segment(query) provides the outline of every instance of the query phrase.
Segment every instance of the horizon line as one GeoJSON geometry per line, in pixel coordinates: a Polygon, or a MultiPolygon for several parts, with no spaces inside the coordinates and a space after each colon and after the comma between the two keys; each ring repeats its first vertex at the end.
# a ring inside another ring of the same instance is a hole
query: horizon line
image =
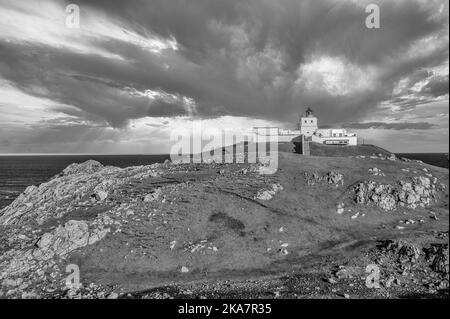
{"type": "Polygon", "coordinates": [[[107,156],[128,155],[136,155],[143,156],[158,155],[163,156],[170,155],[170,153],[165,153],[167,154],[161,153],[0,153],[0,156],[107,156]]]}
{"type": "MultiPolygon", "coordinates": [[[[13,156],[170,156],[170,153],[0,153],[0,157],[13,156]]],[[[448,154],[450,151],[442,152],[409,152],[402,151],[398,152],[391,152],[397,154],[448,154]]]]}

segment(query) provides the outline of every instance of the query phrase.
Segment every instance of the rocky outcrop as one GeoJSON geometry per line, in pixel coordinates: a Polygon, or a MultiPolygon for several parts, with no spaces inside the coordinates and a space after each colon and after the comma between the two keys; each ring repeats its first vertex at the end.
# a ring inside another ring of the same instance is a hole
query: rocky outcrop
{"type": "Polygon", "coordinates": [[[105,167],[101,164],[93,160],[80,164],[73,164],[66,168],[63,172],[46,183],[41,184],[39,187],[33,186],[28,187],[14,202],[0,211],[0,225],[19,225],[29,221],[37,221],[39,225],[51,218],[60,218],[73,209],[73,207],[81,202],[95,200],[93,201],[105,202],[112,193],[122,185],[134,180],[141,180],[149,177],[158,175],[158,169],[160,164],[156,164],[148,166],[130,167],[122,169],[115,167],[105,167]]]}
{"type": "Polygon", "coordinates": [[[435,200],[437,195],[436,186],[428,177],[415,177],[410,181],[401,181],[394,185],[378,183],[374,181],[361,182],[354,188],[355,194],[355,201],[360,204],[373,204],[387,211],[391,211],[399,207],[406,207],[414,209],[419,206],[421,207],[425,207],[429,205],[435,200]]]}
{"type": "Polygon", "coordinates": [[[145,196],[143,201],[146,202],[152,202],[158,199],[162,194],[162,190],[159,188],[152,193],[148,194],[145,196]]]}
{"type": "Polygon", "coordinates": [[[448,276],[449,274],[449,244],[434,244],[430,248],[426,250],[426,257],[427,261],[431,263],[431,268],[436,272],[444,274],[448,276]]]}
{"type": "Polygon", "coordinates": [[[426,289],[430,293],[434,293],[438,291],[448,289],[449,284],[448,277],[448,244],[430,244],[426,242],[418,242],[414,239],[391,240],[386,240],[380,241],[378,246],[372,250],[371,256],[375,264],[381,271],[382,278],[380,282],[387,288],[392,288],[393,283],[397,286],[402,285],[405,287],[408,285],[413,285],[415,289],[426,289]]]}
{"type": "Polygon", "coordinates": [[[110,226],[116,224],[114,221],[105,215],[98,216],[98,218],[91,222],[71,220],[51,231],[44,234],[38,238],[33,248],[24,250],[13,250],[9,251],[7,256],[3,256],[3,260],[0,264],[1,273],[0,278],[10,277],[19,275],[29,271],[37,267],[41,269],[48,263],[52,263],[52,259],[65,257],[74,250],[93,244],[104,238],[111,230],[110,226]]]}
{"type": "Polygon", "coordinates": [[[386,240],[388,241],[383,241],[379,247],[380,250],[387,254],[391,254],[394,260],[402,264],[406,262],[410,262],[414,263],[418,260],[422,253],[421,248],[415,244],[411,242],[403,240],[396,241],[390,240],[386,240]]]}
{"type": "Polygon", "coordinates": [[[283,190],[283,186],[279,184],[272,184],[271,188],[270,189],[262,190],[258,191],[257,195],[256,195],[255,199],[257,199],[265,201],[270,200],[279,192],[283,190]]]}
{"type": "Polygon", "coordinates": [[[54,231],[50,233],[45,233],[39,240],[36,245],[38,249],[33,251],[33,255],[37,260],[51,258],[55,255],[61,257],[66,255],[74,250],[94,243],[102,239],[110,230],[109,228],[99,228],[89,231],[89,227],[88,222],[72,220],[67,222],[64,226],[60,226],[54,231]]]}
{"type": "Polygon", "coordinates": [[[370,169],[369,168],[369,173],[371,173],[371,175],[376,176],[385,176],[385,174],[381,171],[382,170],[375,167],[370,169]]]}
{"type": "Polygon", "coordinates": [[[59,176],[67,176],[77,174],[93,174],[103,169],[104,167],[102,164],[96,161],[92,160],[89,160],[85,162],[80,164],[78,163],[74,163],[65,168],[59,176]]]}
{"type": "Polygon", "coordinates": [[[304,173],[306,181],[307,184],[311,186],[323,183],[331,185],[340,186],[344,184],[344,176],[338,172],[332,171],[322,175],[321,175],[315,172],[311,173],[310,172],[306,172],[304,173]]]}

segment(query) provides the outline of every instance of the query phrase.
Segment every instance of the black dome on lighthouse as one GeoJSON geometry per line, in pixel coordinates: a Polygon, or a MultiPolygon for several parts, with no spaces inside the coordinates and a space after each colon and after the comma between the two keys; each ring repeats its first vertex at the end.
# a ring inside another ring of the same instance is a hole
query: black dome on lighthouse
{"type": "Polygon", "coordinates": [[[314,115],[312,110],[309,106],[306,111],[307,112],[305,112],[307,117],[314,116],[314,115]]]}

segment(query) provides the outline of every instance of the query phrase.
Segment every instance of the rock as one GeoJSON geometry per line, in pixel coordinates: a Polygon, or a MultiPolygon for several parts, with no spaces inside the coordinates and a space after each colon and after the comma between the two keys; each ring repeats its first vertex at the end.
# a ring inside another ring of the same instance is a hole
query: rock
{"type": "Polygon", "coordinates": [[[36,245],[42,251],[51,250],[58,255],[64,255],[69,252],[79,247],[87,245],[89,237],[88,226],[87,222],[82,221],[78,221],[72,220],[67,222],[64,227],[60,226],[52,233],[45,233],[41,238],[36,245]]]}
{"type": "Polygon", "coordinates": [[[394,257],[399,263],[404,263],[409,262],[414,263],[418,260],[421,255],[422,251],[420,247],[416,244],[405,240],[391,241],[393,240],[387,240],[382,243],[378,248],[387,253],[391,253],[394,257]]]}
{"type": "Polygon", "coordinates": [[[156,200],[162,195],[162,191],[161,188],[157,188],[154,192],[146,195],[144,199],[144,202],[152,202],[156,200]]]}
{"type": "Polygon", "coordinates": [[[449,274],[449,244],[435,244],[430,247],[426,252],[426,259],[431,262],[431,269],[436,272],[441,273],[445,275],[449,274]]]}
{"type": "Polygon", "coordinates": [[[272,199],[273,195],[274,194],[270,191],[264,190],[266,191],[261,191],[257,193],[256,199],[263,200],[263,201],[267,201],[271,199],[272,199]]]}
{"type": "Polygon", "coordinates": [[[338,282],[336,280],[332,278],[328,278],[328,280],[327,281],[331,284],[335,284],[338,282]]]}
{"type": "Polygon", "coordinates": [[[38,187],[33,186],[28,188],[14,200],[11,204],[0,211],[0,225],[20,225],[30,222],[37,222],[41,225],[50,219],[63,217],[67,213],[73,210],[75,205],[79,205],[82,198],[88,200],[91,195],[99,201],[105,200],[107,196],[126,183],[132,180],[138,180],[152,176],[156,176],[161,173],[154,170],[156,166],[141,166],[124,168],[110,167],[103,167],[100,163],[93,161],[88,161],[81,164],[73,164],[67,167],[61,174],[42,184],[38,187]]]}
{"type": "Polygon", "coordinates": [[[388,211],[396,208],[396,201],[393,195],[389,194],[383,194],[379,197],[378,206],[381,208],[388,211]]]}
{"type": "Polygon", "coordinates": [[[94,229],[90,234],[88,224],[84,221],[69,220],[64,226],[60,226],[50,233],[45,233],[39,240],[36,245],[38,248],[33,251],[33,256],[39,260],[46,260],[53,257],[55,255],[62,257],[74,250],[96,242],[103,238],[110,230],[108,229],[94,229]]]}
{"type": "Polygon", "coordinates": [[[449,287],[449,281],[447,280],[442,280],[444,281],[439,282],[438,287],[437,285],[438,290],[447,290],[449,287]]]}
{"type": "Polygon", "coordinates": [[[409,243],[405,242],[407,243],[402,243],[402,245],[399,251],[398,250],[399,261],[401,262],[410,261],[408,262],[413,262],[417,261],[421,254],[421,250],[417,245],[409,243]]]}
{"type": "Polygon", "coordinates": [[[360,204],[374,204],[387,211],[393,210],[400,206],[414,209],[418,206],[424,207],[429,205],[436,199],[436,191],[431,186],[430,178],[424,177],[413,177],[412,182],[400,181],[396,185],[385,184],[381,184],[374,181],[368,181],[359,183],[354,189],[355,195],[355,201],[360,204]]]}
{"type": "Polygon", "coordinates": [[[362,272],[358,267],[344,266],[339,266],[339,268],[338,269],[334,271],[334,276],[339,279],[350,279],[356,276],[358,276],[363,273],[362,272]]]}
{"type": "Polygon", "coordinates": [[[258,191],[257,195],[256,195],[255,199],[263,200],[264,201],[271,200],[275,194],[276,195],[279,192],[283,190],[283,186],[279,184],[272,184],[271,189],[266,190],[262,190],[258,191]]]}
{"type": "Polygon", "coordinates": [[[14,280],[12,279],[6,279],[2,282],[2,286],[4,286],[17,287],[21,285],[23,281],[22,278],[18,278],[14,280]]]}
{"type": "Polygon", "coordinates": [[[74,299],[76,298],[80,298],[81,296],[79,289],[80,288],[74,287],[67,290],[66,294],[68,298],[74,299]]]}
{"type": "Polygon", "coordinates": [[[85,162],[80,164],[76,163],[70,165],[66,168],[65,168],[61,174],[61,176],[67,176],[77,174],[91,174],[95,173],[104,168],[104,166],[100,163],[96,161],[92,160],[89,160],[85,162]]]}
{"type": "Polygon", "coordinates": [[[117,293],[113,292],[111,292],[107,297],[107,299],[117,299],[119,296],[117,293]]]}
{"type": "Polygon", "coordinates": [[[385,176],[385,174],[379,169],[375,167],[376,168],[373,168],[369,169],[369,173],[370,173],[375,176],[385,176]]]}
{"type": "Polygon", "coordinates": [[[99,191],[97,191],[94,195],[94,196],[97,201],[104,201],[108,196],[108,192],[101,190],[99,191]]]}
{"type": "Polygon", "coordinates": [[[385,282],[385,286],[386,288],[390,288],[394,282],[395,281],[395,277],[393,276],[389,276],[389,277],[385,282]]]}
{"type": "Polygon", "coordinates": [[[260,166],[258,170],[259,175],[271,175],[275,173],[276,173],[277,169],[276,167],[266,166],[260,166]]]}
{"type": "Polygon", "coordinates": [[[338,186],[339,185],[343,185],[344,183],[344,178],[342,174],[332,171],[326,175],[326,177],[328,184],[333,184],[338,186]]]}
{"type": "Polygon", "coordinates": [[[337,187],[343,185],[344,185],[344,176],[341,174],[337,172],[333,171],[331,171],[322,176],[315,172],[311,173],[310,172],[306,172],[304,173],[306,181],[307,184],[311,186],[316,184],[323,183],[334,185],[337,187]]]}
{"type": "Polygon", "coordinates": [[[358,212],[350,217],[352,218],[350,219],[355,219],[359,217],[359,212],[358,212]]]}
{"type": "MultiPolygon", "coordinates": [[[[33,292],[22,292],[21,298],[24,299],[39,299],[40,297],[36,292],[32,291],[33,292]]],[[[0,296],[1,298],[1,293],[0,296]]]]}
{"type": "Polygon", "coordinates": [[[182,266],[180,271],[183,273],[188,273],[189,271],[189,270],[186,266],[182,266]]]}
{"type": "Polygon", "coordinates": [[[91,231],[90,236],[88,241],[88,245],[91,245],[102,239],[110,232],[110,228],[98,228],[93,231],[91,231]]]}

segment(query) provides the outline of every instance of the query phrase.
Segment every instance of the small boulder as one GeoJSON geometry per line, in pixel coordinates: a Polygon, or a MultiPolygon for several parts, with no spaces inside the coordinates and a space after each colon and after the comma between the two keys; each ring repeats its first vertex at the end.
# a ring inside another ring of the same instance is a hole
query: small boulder
{"type": "Polygon", "coordinates": [[[283,190],[283,186],[279,184],[272,184],[271,189],[266,190],[262,190],[258,191],[257,195],[256,195],[255,199],[257,199],[265,201],[270,200],[272,199],[274,195],[283,190]]]}
{"type": "Polygon", "coordinates": [[[182,266],[180,270],[182,273],[188,273],[189,271],[189,270],[186,266],[182,266]]]}
{"type": "Polygon", "coordinates": [[[144,197],[144,202],[152,202],[158,199],[162,194],[162,190],[159,188],[152,193],[148,194],[144,197]]]}
{"type": "Polygon", "coordinates": [[[117,299],[119,296],[117,293],[113,292],[111,292],[107,297],[107,299],[117,299]]]}
{"type": "Polygon", "coordinates": [[[108,192],[107,192],[103,190],[100,190],[98,191],[92,196],[96,199],[94,200],[100,201],[104,201],[108,196],[108,192]]]}

